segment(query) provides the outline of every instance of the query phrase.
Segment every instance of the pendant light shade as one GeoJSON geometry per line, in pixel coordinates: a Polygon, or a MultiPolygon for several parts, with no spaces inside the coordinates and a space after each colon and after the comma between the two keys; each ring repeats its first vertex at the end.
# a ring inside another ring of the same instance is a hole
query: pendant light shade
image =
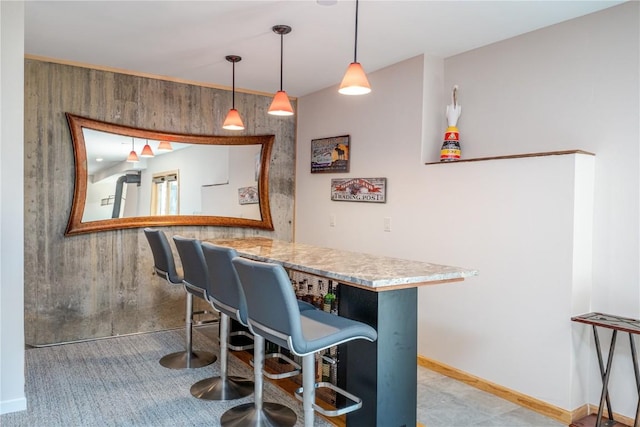
{"type": "Polygon", "coordinates": [[[372,92],[366,75],[361,65],[357,60],[357,47],[358,25],[358,0],[356,0],[355,30],[354,53],[354,60],[349,66],[344,76],[339,89],[339,93],[347,95],[362,95],[372,92]]]}
{"type": "Polygon", "coordinates": [[[223,128],[229,130],[244,130],[244,125],[237,109],[233,108],[229,110],[224,122],[223,128]]]}
{"type": "Polygon", "coordinates": [[[339,89],[339,93],[347,95],[360,95],[370,93],[371,89],[365,72],[360,63],[355,62],[350,64],[344,76],[339,89]]]}
{"type": "Polygon", "coordinates": [[[229,55],[224,58],[233,64],[232,85],[232,107],[229,111],[226,117],[222,127],[227,130],[244,130],[244,125],[237,109],[235,109],[235,63],[240,61],[242,58],[239,56],[233,55],[229,55]]]}
{"type": "Polygon", "coordinates": [[[134,147],[134,140],[132,137],[132,149],[127,158],[126,161],[132,163],[139,162],[139,159],[134,147]]]}
{"type": "Polygon", "coordinates": [[[148,143],[148,139],[147,142],[143,148],[142,153],[141,151],[140,157],[145,157],[147,158],[154,157],[154,154],[149,144],[148,143]]]}
{"type": "Polygon", "coordinates": [[[276,93],[273,99],[269,109],[268,113],[272,115],[286,116],[290,116],[294,114],[290,101],[286,92],[281,90],[276,93]]]}
{"type": "Polygon", "coordinates": [[[160,143],[158,146],[157,150],[160,151],[172,151],[173,149],[170,142],[168,141],[160,141],[160,143]]]}
{"type": "Polygon", "coordinates": [[[290,116],[294,114],[288,95],[283,89],[283,36],[291,32],[291,27],[286,25],[277,25],[271,28],[275,33],[281,36],[280,80],[280,90],[275,95],[268,111],[268,114],[282,116],[290,116]]]}

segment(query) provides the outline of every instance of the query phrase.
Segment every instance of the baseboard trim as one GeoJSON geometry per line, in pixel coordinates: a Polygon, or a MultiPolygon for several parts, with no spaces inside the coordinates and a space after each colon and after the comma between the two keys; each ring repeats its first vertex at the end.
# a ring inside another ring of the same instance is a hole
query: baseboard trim
{"type": "Polygon", "coordinates": [[[418,355],[418,365],[434,371],[446,376],[452,378],[499,397],[517,404],[540,414],[557,420],[565,424],[569,424],[576,419],[578,419],[587,414],[588,407],[585,405],[573,411],[569,411],[550,404],[475,376],[432,359],[418,355]]]}
{"type": "Polygon", "coordinates": [[[0,401],[0,415],[5,414],[16,412],[23,411],[27,409],[27,400],[25,396],[21,398],[15,399],[10,400],[0,401]]]}

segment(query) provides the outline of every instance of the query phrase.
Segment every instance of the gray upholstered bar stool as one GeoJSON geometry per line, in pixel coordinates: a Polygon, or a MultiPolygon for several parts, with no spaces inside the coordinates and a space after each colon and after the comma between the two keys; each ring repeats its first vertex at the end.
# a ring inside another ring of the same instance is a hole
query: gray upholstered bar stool
{"type": "MultiPolygon", "coordinates": [[[[246,312],[246,300],[238,282],[237,276],[231,262],[237,255],[234,249],[217,246],[207,243],[202,243],[202,249],[208,273],[207,292],[207,297],[213,308],[220,313],[220,376],[208,378],[195,383],[191,388],[191,394],[196,397],[207,400],[231,400],[240,398],[250,395],[254,389],[254,382],[249,379],[227,375],[228,350],[243,350],[253,348],[253,344],[242,346],[233,346],[228,342],[231,336],[229,318],[234,319],[244,326],[247,326],[246,312]]],[[[238,331],[232,335],[251,335],[244,331],[238,331]]]]}
{"type": "Polygon", "coordinates": [[[145,227],[144,232],[151,248],[154,260],[154,267],[156,274],[160,277],[165,279],[169,284],[183,286],[187,290],[186,297],[185,323],[186,335],[186,350],[169,354],[161,358],[159,363],[165,367],[173,369],[197,368],[211,364],[216,360],[215,356],[211,353],[202,351],[193,351],[192,344],[193,304],[193,293],[188,291],[183,281],[183,277],[179,275],[176,269],[174,259],[169,242],[165,234],[160,230],[145,227]]]}
{"type": "MultiPolygon", "coordinates": [[[[361,399],[329,383],[315,383],[315,353],[322,350],[356,339],[363,339],[373,342],[378,338],[374,328],[363,323],[318,310],[300,310],[287,273],[281,265],[250,260],[238,257],[232,260],[247,300],[249,329],[254,333],[257,353],[257,343],[265,339],[289,349],[292,353],[303,358],[302,372],[303,376],[303,387],[296,390],[296,397],[303,401],[305,427],[311,427],[314,423],[314,410],[328,416],[337,416],[359,409],[362,405],[361,399]],[[327,387],[355,402],[346,407],[332,411],[327,411],[315,403],[315,389],[327,387]]],[[[257,361],[254,368],[258,366],[257,361]]]]}
{"type": "MultiPolygon", "coordinates": [[[[195,296],[208,302],[206,288],[208,280],[208,274],[205,263],[200,241],[196,239],[178,236],[174,236],[173,239],[181,261],[183,270],[183,283],[188,296],[195,296]]],[[[211,353],[211,363],[215,362],[218,358],[211,353]]],[[[192,315],[188,320],[189,325],[193,324],[192,315]]],[[[190,325],[189,330],[193,329],[190,325]]],[[[191,333],[189,338],[191,341],[191,333]]]]}

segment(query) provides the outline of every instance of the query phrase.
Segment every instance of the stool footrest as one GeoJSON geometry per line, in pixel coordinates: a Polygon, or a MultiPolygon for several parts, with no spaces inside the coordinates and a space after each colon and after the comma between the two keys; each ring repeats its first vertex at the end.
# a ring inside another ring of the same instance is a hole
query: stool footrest
{"type": "MultiPolygon", "coordinates": [[[[292,377],[301,374],[302,370],[301,366],[293,360],[281,353],[270,353],[265,355],[264,358],[265,361],[271,358],[277,358],[286,362],[293,367],[293,370],[280,373],[274,373],[268,372],[263,367],[263,375],[270,379],[277,380],[292,377]]],[[[250,363],[253,368],[253,359],[251,359],[250,363]]]]}
{"type": "Polygon", "coordinates": [[[205,325],[215,323],[219,323],[219,317],[216,311],[201,310],[193,311],[192,316],[194,326],[198,326],[205,325]],[[202,317],[210,317],[204,319],[202,317]],[[208,316],[215,316],[211,317],[208,316]]]}
{"type": "MultiPolygon", "coordinates": [[[[320,382],[314,384],[315,389],[324,388],[328,388],[356,403],[345,407],[333,410],[329,410],[322,407],[313,402],[312,405],[315,411],[327,417],[333,417],[343,415],[354,411],[362,407],[362,399],[336,386],[329,382],[320,382]]],[[[295,396],[299,401],[303,401],[303,386],[295,390],[295,396]]]]}
{"type": "Polygon", "coordinates": [[[230,342],[234,337],[245,336],[249,338],[253,341],[253,335],[245,331],[242,330],[238,331],[230,332],[229,337],[228,348],[233,351],[241,351],[251,349],[254,347],[253,342],[248,344],[242,345],[234,345],[230,342]]]}

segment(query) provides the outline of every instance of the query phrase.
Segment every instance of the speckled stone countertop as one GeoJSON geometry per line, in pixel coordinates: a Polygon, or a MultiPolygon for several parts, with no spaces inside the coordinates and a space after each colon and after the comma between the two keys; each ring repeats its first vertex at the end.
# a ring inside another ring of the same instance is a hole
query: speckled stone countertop
{"type": "Polygon", "coordinates": [[[336,280],[340,282],[378,291],[413,287],[424,285],[464,280],[464,278],[477,275],[479,271],[462,268],[346,251],[257,237],[252,238],[217,239],[210,241],[211,243],[236,249],[240,255],[250,259],[267,262],[275,262],[295,270],[336,280]]]}

